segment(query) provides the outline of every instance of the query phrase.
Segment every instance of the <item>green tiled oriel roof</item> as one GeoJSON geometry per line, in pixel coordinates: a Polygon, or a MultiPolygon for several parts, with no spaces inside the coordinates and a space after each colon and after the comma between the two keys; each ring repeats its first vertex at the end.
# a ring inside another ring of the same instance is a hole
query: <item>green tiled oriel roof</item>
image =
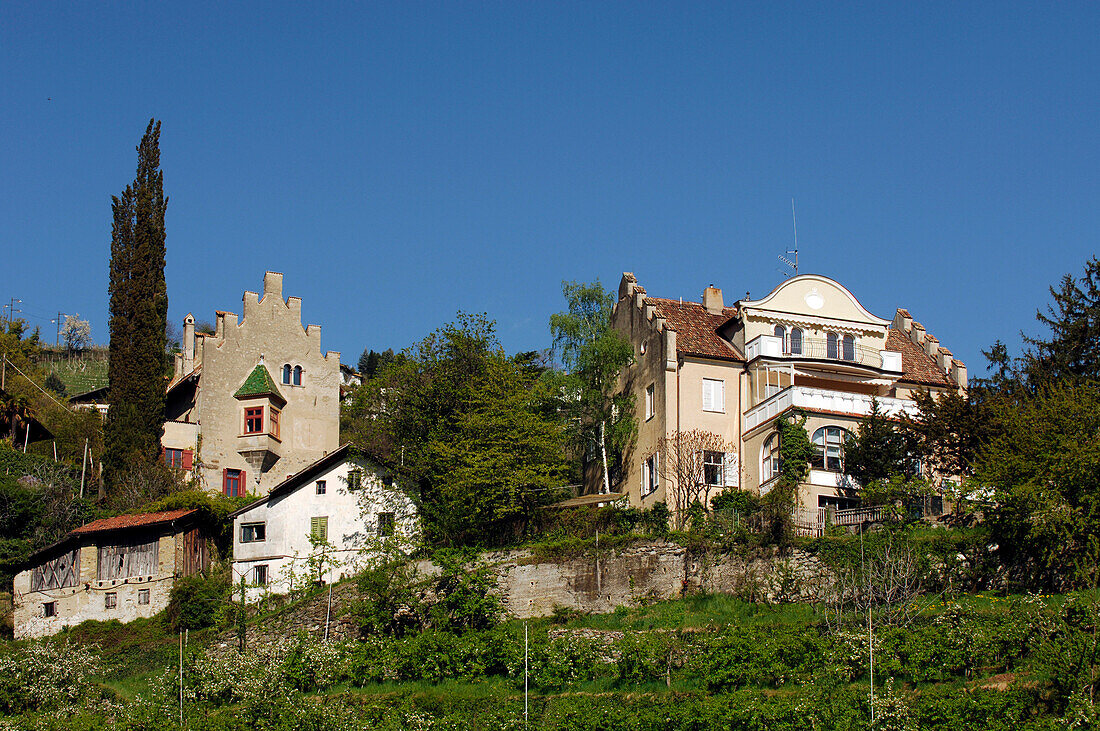
{"type": "Polygon", "coordinates": [[[274,395],[281,399],[281,395],[274,380],[264,365],[262,363],[257,365],[234,395],[237,398],[244,398],[267,395],[274,395]]]}

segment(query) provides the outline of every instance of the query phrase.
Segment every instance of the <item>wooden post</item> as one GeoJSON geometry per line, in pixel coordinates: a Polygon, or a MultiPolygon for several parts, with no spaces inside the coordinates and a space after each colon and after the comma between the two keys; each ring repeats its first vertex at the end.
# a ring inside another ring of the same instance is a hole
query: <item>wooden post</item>
{"type": "Polygon", "coordinates": [[[239,651],[243,653],[246,646],[246,624],[245,601],[245,575],[242,571],[240,578],[240,593],[241,593],[238,625],[239,645],[239,651]]]}
{"type": "Polygon", "coordinates": [[[88,440],[86,437],[86,440],[82,462],[82,469],[80,491],[80,498],[83,499],[84,495],[85,476],[86,472],[88,449],[88,440]]]}

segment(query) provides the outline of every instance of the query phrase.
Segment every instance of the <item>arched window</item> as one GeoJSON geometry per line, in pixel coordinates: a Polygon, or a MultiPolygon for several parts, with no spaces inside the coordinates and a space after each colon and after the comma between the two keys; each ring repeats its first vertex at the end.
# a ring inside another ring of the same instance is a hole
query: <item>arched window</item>
{"type": "Polygon", "coordinates": [[[291,366],[288,364],[284,364],[282,371],[282,383],[290,385],[291,381],[291,366]]]}
{"type": "Polygon", "coordinates": [[[787,351],[786,328],[782,325],[775,325],[773,329],[773,335],[781,340],[781,352],[786,353],[787,351]]]}
{"type": "Polygon", "coordinates": [[[776,477],[780,474],[781,467],[780,450],[780,440],[778,432],[773,434],[768,438],[763,447],[762,452],[761,484],[765,483],[776,477]]]}
{"type": "Polygon", "coordinates": [[[844,444],[850,436],[849,432],[841,427],[835,426],[827,426],[816,429],[811,440],[814,446],[815,452],[811,460],[811,467],[818,469],[834,471],[843,471],[844,465],[844,444]]]}
{"type": "Polygon", "coordinates": [[[791,329],[789,340],[789,350],[791,354],[797,355],[801,355],[803,351],[803,331],[799,328],[795,327],[791,329]]]}
{"type": "Polygon", "coordinates": [[[295,366],[293,370],[293,385],[299,386],[302,385],[302,375],[303,371],[301,366],[295,366]]]}
{"type": "Polygon", "coordinates": [[[849,334],[843,335],[843,346],[842,359],[850,361],[856,361],[855,348],[855,337],[849,334]]]}
{"type": "Polygon", "coordinates": [[[827,334],[827,358],[832,359],[839,359],[838,346],[838,338],[836,333],[831,332],[827,334]]]}

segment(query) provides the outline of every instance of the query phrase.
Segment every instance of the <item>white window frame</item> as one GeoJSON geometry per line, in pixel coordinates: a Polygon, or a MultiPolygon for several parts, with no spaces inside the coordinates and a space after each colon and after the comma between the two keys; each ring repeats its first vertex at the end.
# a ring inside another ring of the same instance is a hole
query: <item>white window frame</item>
{"type": "Polygon", "coordinates": [[[646,387],[645,396],[645,420],[648,421],[655,415],[655,384],[651,384],[646,387]]]}
{"type": "Polygon", "coordinates": [[[249,543],[262,542],[266,541],[266,521],[250,521],[252,522],[242,523],[240,527],[240,532],[238,539],[238,543],[249,543]],[[260,538],[255,538],[256,532],[256,527],[260,527],[264,536],[260,538]],[[253,537],[246,540],[245,537],[246,533],[246,529],[251,529],[253,537]]]}
{"type": "Polygon", "coordinates": [[[252,583],[257,586],[267,586],[269,579],[269,572],[267,564],[261,564],[253,566],[253,579],[252,583]]]}
{"type": "Polygon", "coordinates": [[[725,413],[725,381],[721,379],[702,378],[702,410],[715,413],[725,413]]]}
{"type": "Polygon", "coordinates": [[[659,469],[659,452],[654,452],[643,460],[641,472],[641,496],[645,497],[656,492],[659,487],[660,482],[659,469]]]}
{"type": "Polygon", "coordinates": [[[726,464],[727,454],[724,452],[720,452],[712,450],[703,450],[702,460],[703,470],[703,482],[708,486],[716,487],[726,485],[726,464]],[[716,481],[709,481],[707,473],[709,467],[715,470],[716,481]],[[717,462],[713,460],[717,457],[717,462]]]}

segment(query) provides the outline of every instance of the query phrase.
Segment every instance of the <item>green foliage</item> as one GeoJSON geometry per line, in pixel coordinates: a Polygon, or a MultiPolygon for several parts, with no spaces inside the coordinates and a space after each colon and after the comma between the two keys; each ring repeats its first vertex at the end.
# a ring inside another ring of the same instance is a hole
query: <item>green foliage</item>
{"type": "Polygon", "coordinates": [[[844,472],[864,488],[888,482],[896,476],[909,474],[912,460],[910,447],[904,433],[898,431],[882,411],[877,399],[872,397],[872,408],[870,414],[860,420],[857,434],[847,440],[844,445],[844,472]]]}
{"type": "Polygon", "coordinates": [[[346,413],[345,431],[366,451],[404,474],[403,484],[413,485],[426,540],[436,546],[498,544],[514,537],[516,530],[537,506],[556,500],[565,481],[564,430],[559,416],[552,407],[552,390],[523,362],[505,356],[497,340],[494,324],[482,315],[460,315],[458,321],[433,333],[360,389],[346,413]]]}
{"type": "Polygon", "coordinates": [[[1053,302],[1045,311],[1039,310],[1035,318],[1050,331],[1047,338],[1025,336],[1024,340],[1030,346],[1023,358],[1022,373],[1032,390],[1055,383],[1061,380],[1100,379],[1100,259],[1094,256],[1085,263],[1084,274],[1078,279],[1067,273],[1057,287],[1049,287],[1053,302]]]}
{"type": "Polygon", "coordinates": [[[401,636],[421,628],[423,621],[414,565],[404,557],[385,555],[358,575],[357,581],[360,597],[354,608],[362,633],[369,635],[384,635],[401,636]]]}
{"type": "Polygon", "coordinates": [[[636,431],[633,397],[628,391],[618,392],[618,377],[621,370],[633,361],[633,348],[627,339],[610,327],[610,317],[614,299],[598,281],[591,283],[563,282],[562,289],[568,309],[550,317],[550,328],[554,338],[554,351],[566,370],[557,376],[557,387],[562,396],[561,407],[568,420],[570,442],[577,457],[578,477],[582,475],[585,464],[597,460],[601,467],[604,487],[609,488],[611,463],[619,459],[629,446],[636,431]]]}
{"type": "Polygon", "coordinates": [[[1015,580],[1028,587],[1095,586],[1100,572],[1100,448],[1100,385],[1093,383],[1059,384],[1038,390],[1034,396],[998,402],[992,411],[1003,432],[986,447],[976,470],[977,482],[993,493],[996,503],[988,514],[992,532],[1000,546],[1000,553],[1016,571],[1015,580]]]}
{"type": "Polygon", "coordinates": [[[105,426],[104,468],[109,488],[131,464],[156,462],[164,418],[164,375],[167,367],[166,344],[167,291],[164,274],[165,258],[165,215],[167,200],[163,192],[163,176],[159,168],[159,145],[160,123],[151,119],[138,148],[138,165],[134,182],[126,187],[121,196],[112,198],[113,219],[110,270],[110,353],[109,376],[112,403],[105,426]]]}
{"type": "Polygon", "coordinates": [[[81,646],[65,642],[36,641],[17,647],[0,648],[0,716],[31,711],[70,711],[80,706],[93,695],[92,675],[98,664],[98,658],[81,646]]]}
{"type": "Polygon", "coordinates": [[[175,628],[193,630],[212,626],[221,618],[225,616],[229,598],[230,587],[228,571],[213,570],[208,574],[200,574],[177,578],[172,587],[167,613],[168,620],[175,628]]]}
{"type": "Polygon", "coordinates": [[[502,621],[504,610],[490,566],[480,561],[471,562],[472,556],[464,553],[452,551],[438,551],[433,558],[440,570],[433,582],[432,589],[436,599],[427,610],[428,621],[432,627],[457,634],[465,632],[489,629],[502,621]]]}

